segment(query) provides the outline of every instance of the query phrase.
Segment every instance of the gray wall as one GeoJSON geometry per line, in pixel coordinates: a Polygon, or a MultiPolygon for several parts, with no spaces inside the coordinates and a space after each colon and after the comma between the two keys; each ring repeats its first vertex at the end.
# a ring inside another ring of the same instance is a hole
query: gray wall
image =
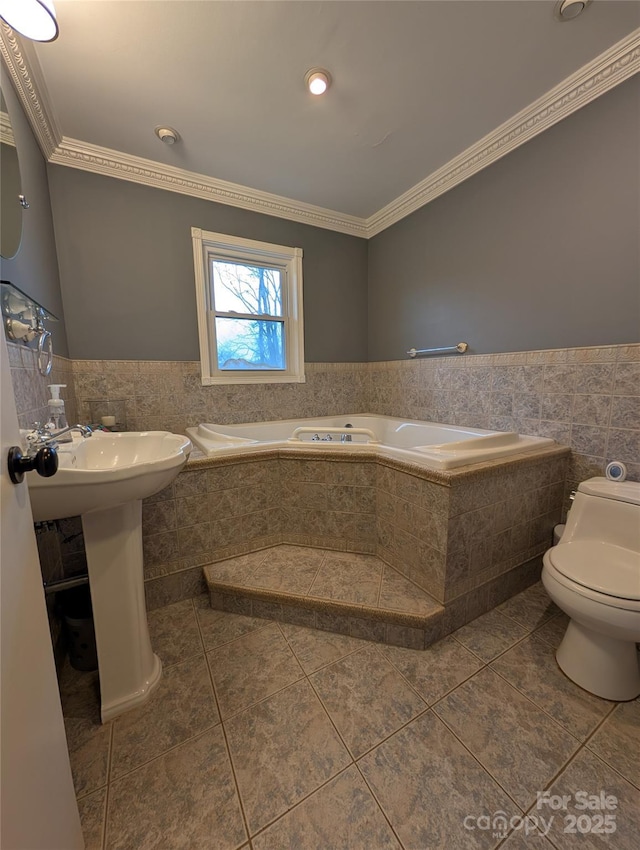
{"type": "Polygon", "coordinates": [[[473,353],[481,353],[636,342],[640,339],[639,205],[640,201],[640,152],[639,78],[631,79],[459,186],[372,239],[369,244],[369,360],[405,359],[407,349],[450,345],[467,340],[473,353]]]}
{"type": "Polygon", "coordinates": [[[19,158],[23,192],[31,206],[23,214],[23,231],[20,249],[12,260],[0,259],[0,270],[2,279],[13,283],[58,317],[59,321],[47,323],[53,334],[54,353],[64,356],[68,355],[67,341],[60,288],[57,259],[45,162],[19,101],[11,85],[3,63],[0,63],[0,83],[11,121],[19,158]]]}
{"type": "Polygon", "coordinates": [[[49,165],[49,175],[71,357],[85,359],[199,360],[191,227],[304,248],[304,291],[305,357],[307,361],[362,361],[367,359],[367,244],[365,240],[231,207],[68,168],[49,165]]]}
{"type": "Polygon", "coordinates": [[[306,360],[311,361],[361,361],[367,359],[367,264],[369,276],[368,357],[372,360],[405,358],[407,348],[446,345],[466,339],[477,353],[634,342],[640,336],[639,251],[640,146],[639,77],[627,82],[367,243],[363,240],[201,200],[57,166],[48,166],[56,238],[54,242],[45,164],[3,68],[2,84],[17,139],[25,192],[32,206],[26,214],[22,245],[16,259],[2,262],[2,276],[24,289],[62,320],[53,326],[55,353],[90,359],[198,359],[190,226],[304,248],[306,360]],[[56,242],[63,285],[64,313],[60,296],[56,242]]]}

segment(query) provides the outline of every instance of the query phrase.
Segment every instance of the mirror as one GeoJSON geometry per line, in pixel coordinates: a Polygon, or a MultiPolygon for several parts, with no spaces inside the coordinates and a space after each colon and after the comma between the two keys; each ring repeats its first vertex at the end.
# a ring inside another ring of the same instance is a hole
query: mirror
{"type": "Polygon", "coordinates": [[[5,100],[0,90],[0,184],[2,188],[0,195],[1,199],[0,220],[0,255],[6,259],[11,259],[16,255],[20,246],[22,229],[23,197],[21,193],[21,180],[16,146],[5,100]]]}

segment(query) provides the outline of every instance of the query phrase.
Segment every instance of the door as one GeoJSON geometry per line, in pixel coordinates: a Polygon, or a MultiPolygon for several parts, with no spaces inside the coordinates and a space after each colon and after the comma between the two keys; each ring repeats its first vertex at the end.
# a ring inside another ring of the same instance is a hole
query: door
{"type": "Polygon", "coordinates": [[[70,768],[32,517],[26,481],[17,485],[11,483],[7,470],[8,448],[20,444],[17,418],[4,335],[0,329],[0,401],[0,619],[0,699],[1,771],[0,794],[1,811],[0,846],[3,850],[82,850],[84,846],[70,768]]]}

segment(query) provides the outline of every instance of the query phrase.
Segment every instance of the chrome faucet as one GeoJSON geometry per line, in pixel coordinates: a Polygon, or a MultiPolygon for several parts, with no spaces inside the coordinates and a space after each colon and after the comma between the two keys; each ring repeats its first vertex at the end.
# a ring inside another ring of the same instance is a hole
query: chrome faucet
{"type": "Polygon", "coordinates": [[[72,432],[77,431],[85,438],[92,436],[93,431],[90,426],[78,424],[72,426],[68,426],[57,431],[52,431],[45,427],[43,428],[39,423],[35,423],[33,431],[28,434],[26,438],[29,445],[30,451],[45,446],[54,446],[60,443],[67,443],[73,440],[72,432]]]}
{"type": "Polygon", "coordinates": [[[92,428],[87,425],[76,424],[72,426],[68,426],[58,431],[51,432],[51,433],[48,439],[49,442],[70,442],[73,440],[72,431],[78,431],[83,438],[91,437],[93,433],[92,428]],[[64,436],[64,440],[59,438],[64,436]]]}

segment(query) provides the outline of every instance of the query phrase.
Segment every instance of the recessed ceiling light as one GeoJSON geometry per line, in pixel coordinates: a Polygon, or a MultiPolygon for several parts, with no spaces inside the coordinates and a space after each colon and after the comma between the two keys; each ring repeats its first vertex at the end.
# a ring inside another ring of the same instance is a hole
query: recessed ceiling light
{"type": "Polygon", "coordinates": [[[10,28],[32,40],[43,42],[49,42],[55,40],[59,33],[53,0],[0,0],[0,17],[10,28]]]}
{"type": "Polygon", "coordinates": [[[310,92],[312,94],[317,96],[325,93],[329,87],[331,82],[331,77],[328,71],[320,68],[315,68],[308,71],[305,76],[305,84],[310,92]]]}
{"type": "Polygon", "coordinates": [[[157,126],[154,131],[158,138],[164,143],[168,145],[174,145],[180,138],[180,136],[176,130],[170,127],[162,126],[157,126]]]}
{"type": "Polygon", "coordinates": [[[557,19],[562,22],[568,21],[573,19],[580,15],[593,0],[559,0],[555,7],[554,12],[557,19]]]}

